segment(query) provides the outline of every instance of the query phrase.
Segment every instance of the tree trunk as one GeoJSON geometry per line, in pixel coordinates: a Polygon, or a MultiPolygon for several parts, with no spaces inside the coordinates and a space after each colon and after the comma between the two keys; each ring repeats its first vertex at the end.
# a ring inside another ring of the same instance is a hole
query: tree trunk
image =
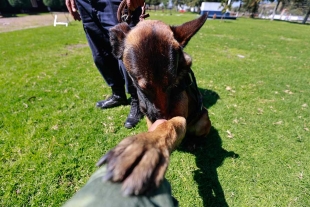
{"type": "Polygon", "coordinates": [[[305,24],[307,21],[310,14],[310,6],[307,13],[305,16],[303,22],[302,20],[302,24],[305,24]]]}
{"type": "Polygon", "coordinates": [[[271,20],[272,22],[274,19],[275,14],[281,1],[278,1],[276,6],[273,11],[273,14],[271,20]]]}
{"type": "Polygon", "coordinates": [[[255,15],[258,10],[258,4],[259,3],[255,2],[252,8],[252,12],[250,17],[253,18],[255,18],[255,15]]]}
{"type": "Polygon", "coordinates": [[[281,6],[280,10],[282,13],[282,11],[286,6],[287,3],[284,1],[283,0],[281,6]]]}

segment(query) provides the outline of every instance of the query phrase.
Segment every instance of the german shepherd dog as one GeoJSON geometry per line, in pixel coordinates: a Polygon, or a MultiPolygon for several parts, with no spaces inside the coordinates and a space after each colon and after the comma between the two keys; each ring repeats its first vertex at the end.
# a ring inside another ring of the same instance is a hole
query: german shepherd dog
{"type": "Polygon", "coordinates": [[[169,163],[169,157],[172,152],[181,142],[185,135],[200,137],[204,137],[209,133],[211,126],[211,122],[209,118],[207,109],[202,106],[202,98],[197,86],[194,74],[191,68],[191,57],[182,50],[187,44],[193,35],[201,28],[207,19],[207,15],[203,15],[198,18],[178,26],[170,26],[160,21],[152,20],[141,21],[137,26],[132,29],[125,23],[121,23],[110,29],[110,39],[114,56],[123,61],[128,73],[137,89],[140,106],[140,110],[145,114],[149,129],[156,120],[165,120],[153,130],[128,137],[121,141],[115,148],[111,150],[98,161],[97,165],[100,166],[107,163],[107,173],[104,179],[116,182],[122,182],[122,190],[125,195],[136,195],[143,194],[152,187],[158,187],[163,179],[169,163]]]}

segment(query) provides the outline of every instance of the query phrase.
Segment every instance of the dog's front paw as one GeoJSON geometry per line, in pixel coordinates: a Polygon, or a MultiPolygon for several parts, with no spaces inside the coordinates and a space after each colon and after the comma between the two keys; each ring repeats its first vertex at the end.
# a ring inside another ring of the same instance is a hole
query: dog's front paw
{"type": "Polygon", "coordinates": [[[163,179],[169,160],[169,150],[162,146],[160,148],[159,145],[153,142],[151,136],[148,140],[148,136],[152,133],[144,133],[138,135],[126,138],[120,142],[117,146],[106,154],[97,162],[97,167],[107,163],[107,173],[103,179],[106,180],[110,180],[114,182],[123,182],[122,186],[123,194],[126,195],[141,195],[154,186],[158,187],[163,179]]]}

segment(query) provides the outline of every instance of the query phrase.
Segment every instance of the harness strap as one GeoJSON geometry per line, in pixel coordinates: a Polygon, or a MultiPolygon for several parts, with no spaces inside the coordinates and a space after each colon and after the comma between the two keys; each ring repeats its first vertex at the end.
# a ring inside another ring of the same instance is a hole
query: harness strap
{"type": "Polygon", "coordinates": [[[190,70],[181,82],[176,88],[177,91],[180,92],[185,90],[190,97],[196,102],[195,109],[195,110],[187,119],[188,124],[195,121],[199,118],[202,111],[204,110],[203,105],[202,96],[199,90],[197,85],[195,76],[192,70],[190,70]]]}

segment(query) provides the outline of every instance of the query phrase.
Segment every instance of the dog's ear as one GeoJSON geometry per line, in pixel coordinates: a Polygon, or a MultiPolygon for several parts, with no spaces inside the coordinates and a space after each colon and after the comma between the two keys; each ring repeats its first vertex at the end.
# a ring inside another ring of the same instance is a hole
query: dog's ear
{"type": "Polygon", "coordinates": [[[130,28],[127,23],[120,23],[110,29],[110,40],[112,48],[112,53],[116,58],[121,59],[124,51],[124,40],[127,34],[130,30],[130,28]]]}
{"type": "Polygon", "coordinates": [[[174,38],[180,43],[183,48],[185,47],[191,38],[203,25],[207,19],[208,15],[207,13],[203,15],[196,19],[185,23],[179,26],[171,26],[171,30],[172,30],[174,34],[174,38]]]}

